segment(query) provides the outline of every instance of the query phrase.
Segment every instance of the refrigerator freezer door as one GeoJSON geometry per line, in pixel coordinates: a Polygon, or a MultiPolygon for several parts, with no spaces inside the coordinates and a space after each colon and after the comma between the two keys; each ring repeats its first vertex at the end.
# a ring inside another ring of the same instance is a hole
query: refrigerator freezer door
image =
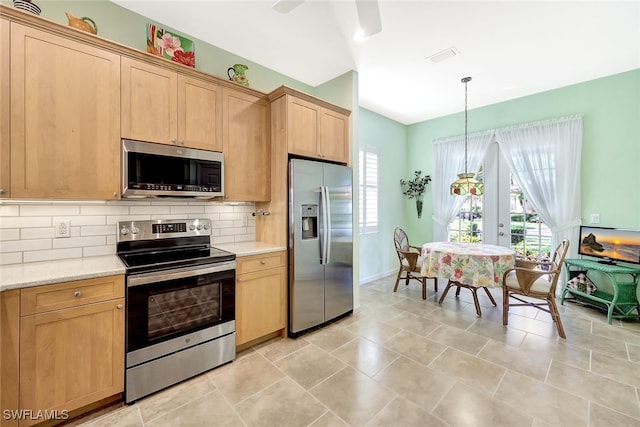
{"type": "Polygon", "coordinates": [[[327,204],[330,208],[329,219],[329,242],[328,259],[325,268],[325,322],[346,313],[353,309],[353,244],[352,221],[352,172],[350,168],[331,164],[324,164],[324,183],[329,201],[327,204]]]}
{"type": "Polygon", "coordinates": [[[321,194],[323,164],[315,162],[295,159],[290,161],[289,222],[289,264],[290,268],[289,277],[289,331],[294,334],[320,324],[324,322],[324,267],[321,263],[321,246],[326,230],[323,225],[321,194]],[[302,218],[303,206],[318,206],[319,217],[317,238],[301,238],[304,227],[302,218]]]}

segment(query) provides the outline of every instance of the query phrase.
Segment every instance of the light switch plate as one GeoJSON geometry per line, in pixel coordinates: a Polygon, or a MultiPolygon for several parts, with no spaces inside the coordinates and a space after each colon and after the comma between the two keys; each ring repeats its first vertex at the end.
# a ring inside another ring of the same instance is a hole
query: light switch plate
{"type": "Polygon", "coordinates": [[[600,215],[598,214],[591,214],[591,221],[589,221],[593,224],[599,224],[600,222],[600,215]]]}

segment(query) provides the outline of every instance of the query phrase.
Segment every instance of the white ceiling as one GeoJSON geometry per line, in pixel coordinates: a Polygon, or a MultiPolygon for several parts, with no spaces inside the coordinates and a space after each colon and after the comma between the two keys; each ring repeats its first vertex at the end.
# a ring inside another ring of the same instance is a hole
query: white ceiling
{"type": "Polygon", "coordinates": [[[360,105],[404,124],[410,124],[461,111],[464,107],[464,86],[459,80],[465,76],[473,76],[469,86],[469,109],[626,71],[640,68],[640,1],[494,1],[423,1],[379,0],[382,32],[361,43],[354,42],[352,36],[359,24],[354,0],[308,0],[286,15],[270,9],[275,0],[244,1],[112,0],[113,2],[156,21],[312,86],[316,86],[352,70],[358,71],[360,105]],[[426,57],[454,46],[460,54],[443,62],[431,63],[426,57]]]}

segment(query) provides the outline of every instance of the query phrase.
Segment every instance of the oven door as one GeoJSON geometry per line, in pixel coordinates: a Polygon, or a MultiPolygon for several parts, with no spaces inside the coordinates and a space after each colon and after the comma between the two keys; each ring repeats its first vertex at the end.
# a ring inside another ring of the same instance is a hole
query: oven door
{"type": "Polygon", "coordinates": [[[132,275],[127,277],[127,328],[126,346],[129,353],[202,330],[231,322],[235,331],[235,261],[132,275]]]}

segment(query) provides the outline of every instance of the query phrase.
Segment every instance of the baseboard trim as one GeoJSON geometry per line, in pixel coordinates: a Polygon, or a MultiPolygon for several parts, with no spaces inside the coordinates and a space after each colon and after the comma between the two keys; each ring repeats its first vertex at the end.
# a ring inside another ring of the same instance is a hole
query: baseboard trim
{"type": "Polygon", "coordinates": [[[398,269],[394,269],[392,270],[364,278],[360,280],[360,285],[364,285],[379,279],[394,275],[397,275],[398,269]]]}

